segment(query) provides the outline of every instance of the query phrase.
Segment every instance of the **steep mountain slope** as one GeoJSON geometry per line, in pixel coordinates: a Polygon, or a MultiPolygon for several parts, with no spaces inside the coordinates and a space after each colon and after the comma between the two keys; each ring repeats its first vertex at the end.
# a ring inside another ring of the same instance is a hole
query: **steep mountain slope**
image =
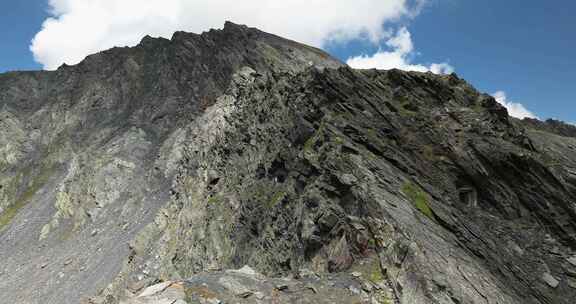
{"type": "Polygon", "coordinates": [[[146,38],[135,48],[115,49],[91,56],[77,66],[64,66],[54,72],[12,73],[0,75],[0,211],[0,293],[5,303],[165,303],[216,303],[233,298],[242,303],[340,302],[393,303],[570,303],[576,294],[576,138],[552,133],[534,124],[513,120],[491,96],[481,94],[455,75],[442,76],[411,72],[349,69],[319,50],[229,22],[223,30],[198,34],[176,33],[171,40],[146,38]],[[248,264],[243,271],[229,272],[248,264]]]}

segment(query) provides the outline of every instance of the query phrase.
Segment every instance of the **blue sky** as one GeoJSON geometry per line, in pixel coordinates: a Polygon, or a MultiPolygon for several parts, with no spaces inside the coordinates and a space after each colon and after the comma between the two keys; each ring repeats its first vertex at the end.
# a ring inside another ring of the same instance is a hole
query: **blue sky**
{"type": "MultiPolygon", "coordinates": [[[[413,43],[414,50],[407,51],[403,58],[414,66],[429,69],[432,63],[444,63],[454,68],[457,74],[466,79],[480,90],[492,94],[501,91],[506,92],[508,102],[519,102],[540,118],[557,118],[567,121],[576,121],[574,82],[576,39],[576,19],[572,16],[576,9],[576,1],[530,1],[510,0],[504,1],[488,0],[482,1],[428,0],[423,10],[413,16],[403,15],[400,22],[393,16],[395,0],[380,0],[391,6],[382,8],[379,15],[374,15],[375,20],[382,20],[386,25],[381,28],[393,37],[400,36],[399,28],[406,27],[408,37],[401,41],[413,43]]],[[[42,22],[49,17],[58,18],[63,15],[75,13],[70,5],[55,8],[61,11],[51,16],[48,12],[48,0],[19,0],[0,2],[0,71],[41,69],[48,66],[47,61],[53,59],[56,64],[74,57],[77,62],[86,53],[119,44],[134,44],[124,37],[99,45],[89,41],[83,53],[58,57],[76,33],[68,29],[46,33],[36,49],[36,55],[43,64],[37,63],[30,49],[31,41],[42,28],[42,22]],[[51,42],[61,39],[63,43],[58,45],[51,42]]],[[[346,28],[347,38],[328,43],[319,43],[324,36],[311,36],[304,32],[292,31],[286,27],[298,27],[300,24],[269,24],[261,18],[253,22],[239,9],[214,16],[214,24],[222,24],[224,19],[252,24],[273,32],[313,44],[320,44],[331,53],[344,61],[359,55],[371,56],[378,51],[384,52],[404,47],[402,43],[390,45],[388,34],[377,32],[368,40],[358,39],[357,28],[346,28]]],[[[158,36],[168,36],[172,30],[181,29],[199,31],[203,27],[209,27],[213,23],[198,24],[188,22],[174,21],[174,28],[144,27],[152,34],[158,36]]],[[[154,11],[153,19],[137,19],[134,24],[142,31],[143,25],[154,24],[158,20],[170,20],[172,12],[168,10],[159,13],[151,3],[148,11],[144,9],[139,14],[149,15],[154,11]]],[[[107,32],[91,31],[87,28],[77,35],[107,35],[107,32]]],[[[166,0],[161,2],[174,4],[173,10],[183,10],[179,0],[166,0]]],[[[318,24],[323,24],[322,13],[317,13],[308,20],[318,19],[318,24]]],[[[319,32],[332,30],[326,21],[326,28],[319,27],[319,32]]],[[[109,27],[113,28],[115,17],[109,17],[109,27]]],[[[208,6],[204,0],[197,0],[199,6],[208,6]]],[[[141,36],[142,32],[134,32],[134,41],[141,36]]],[[[357,24],[364,26],[361,12],[357,24]]],[[[58,0],[74,4],[76,0],[58,0]]],[[[354,2],[346,0],[344,8],[354,2]]],[[[69,25],[74,28],[82,28],[82,25],[69,25]]],[[[156,0],[141,0],[140,4],[156,0]]],[[[77,41],[84,41],[82,36],[78,36],[77,41]]],[[[195,7],[198,12],[205,7],[195,7]]],[[[343,16],[349,20],[355,16],[343,16]]],[[[283,9],[289,13],[290,6],[283,9]]],[[[134,0],[123,0],[126,4],[134,0]]],[[[366,20],[373,16],[366,14],[366,20]]],[[[121,10],[117,15],[123,17],[121,10]]]]}
{"type": "Polygon", "coordinates": [[[34,36],[41,28],[42,22],[47,16],[47,12],[48,6],[44,0],[22,0],[12,1],[6,0],[0,2],[0,72],[12,70],[33,70],[42,69],[41,65],[35,62],[32,54],[29,49],[30,42],[34,36]]]}

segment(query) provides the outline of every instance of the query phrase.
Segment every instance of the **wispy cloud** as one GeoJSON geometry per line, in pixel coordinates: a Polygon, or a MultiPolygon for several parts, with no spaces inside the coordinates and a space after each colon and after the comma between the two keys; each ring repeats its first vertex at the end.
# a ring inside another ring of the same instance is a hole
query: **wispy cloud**
{"type": "Polygon", "coordinates": [[[407,28],[403,27],[393,36],[389,38],[385,43],[389,50],[380,50],[372,55],[364,55],[353,57],[347,60],[347,64],[354,68],[363,69],[368,69],[372,68],[381,69],[391,69],[395,68],[403,70],[412,71],[426,72],[430,71],[437,74],[448,74],[453,72],[454,68],[449,63],[433,63],[429,65],[416,64],[412,62],[416,54],[414,50],[414,46],[411,35],[407,28]]]}
{"type": "Polygon", "coordinates": [[[30,47],[36,60],[47,69],[54,69],[63,63],[76,64],[89,54],[116,46],[132,46],[138,43],[143,36],[148,35],[170,38],[173,32],[177,30],[200,32],[210,28],[220,28],[226,20],[246,24],[319,47],[328,42],[341,42],[365,37],[375,43],[388,36],[383,24],[415,17],[426,0],[354,0],[292,0],[288,1],[266,0],[252,0],[248,1],[228,0],[102,0],[95,1],[81,0],[49,0],[51,17],[45,21],[41,30],[34,38],[30,47]]]}
{"type": "Polygon", "coordinates": [[[493,94],[493,96],[496,100],[505,107],[507,108],[509,115],[520,119],[527,118],[538,118],[537,116],[527,109],[520,103],[509,101],[505,92],[503,91],[498,91],[493,94]]]}

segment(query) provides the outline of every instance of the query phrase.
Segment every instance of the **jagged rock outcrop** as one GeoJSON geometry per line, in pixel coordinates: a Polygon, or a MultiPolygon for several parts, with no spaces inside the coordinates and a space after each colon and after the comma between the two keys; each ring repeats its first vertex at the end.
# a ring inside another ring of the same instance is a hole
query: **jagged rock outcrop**
{"type": "Polygon", "coordinates": [[[576,137],[576,125],[570,124],[565,123],[554,119],[549,119],[545,121],[541,121],[537,119],[529,118],[524,118],[521,123],[528,127],[528,128],[543,131],[549,133],[553,133],[561,136],[568,137],[576,137]]]}
{"type": "Polygon", "coordinates": [[[223,30],[200,34],[176,33],[171,40],[145,38],[138,47],[115,49],[91,56],[77,66],[63,66],[57,71],[0,74],[0,262],[0,293],[8,303],[132,303],[211,303],[226,302],[262,303],[300,301],[317,302],[335,296],[335,303],[570,303],[576,294],[576,138],[535,127],[535,123],[513,120],[492,97],[478,92],[458,76],[399,71],[354,70],[316,49],[229,22],[223,30]],[[246,265],[256,269],[249,275],[230,271],[246,265]],[[283,293],[282,279],[291,287],[290,293],[283,293]],[[243,288],[240,296],[225,286],[243,288]]]}

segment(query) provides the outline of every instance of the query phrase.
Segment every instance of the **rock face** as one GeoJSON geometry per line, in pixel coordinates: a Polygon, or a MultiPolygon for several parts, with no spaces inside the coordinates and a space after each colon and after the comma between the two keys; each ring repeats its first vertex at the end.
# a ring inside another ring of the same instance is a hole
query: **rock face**
{"type": "Polygon", "coordinates": [[[544,122],[536,119],[526,118],[521,122],[525,125],[533,129],[544,131],[549,133],[553,133],[561,136],[568,137],[576,137],[576,125],[567,124],[557,120],[549,119],[544,122]]]}
{"type": "Polygon", "coordinates": [[[8,303],[344,303],[571,303],[576,295],[576,140],[567,128],[546,129],[536,122],[513,120],[491,96],[481,94],[457,76],[398,71],[352,70],[319,50],[229,22],[223,30],[200,34],[176,33],[171,40],[146,38],[135,48],[118,48],[91,56],[77,66],[64,66],[56,71],[0,74],[0,295],[8,303]]]}

